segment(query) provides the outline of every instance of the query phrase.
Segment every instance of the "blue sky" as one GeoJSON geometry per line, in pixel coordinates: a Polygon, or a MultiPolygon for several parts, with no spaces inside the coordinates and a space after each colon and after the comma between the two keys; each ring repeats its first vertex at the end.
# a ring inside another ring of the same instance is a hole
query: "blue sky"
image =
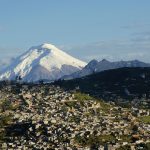
{"type": "Polygon", "coordinates": [[[83,60],[88,61],[94,58],[100,60],[104,58],[111,60],[118,60],[125,59],[123,60],[139,59],[143,61],[150,62],[150,13],[150,0],[23,0],[0,0],[0,56],[1,60],[8,58],[15,57],[28,49],[34,45],[39,45],[46,42],[51,43],[61,48],[65,51],[74,56],[83,60]]]}

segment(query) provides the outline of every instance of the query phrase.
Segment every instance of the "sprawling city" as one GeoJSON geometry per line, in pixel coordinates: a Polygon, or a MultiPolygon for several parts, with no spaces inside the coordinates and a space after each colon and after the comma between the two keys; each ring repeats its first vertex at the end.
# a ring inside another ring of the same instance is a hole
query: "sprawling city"
{"type": "Polygon", "coordinates": [[[142,0],[77,0],[26,0],[22,1],[18,0],[0,0],[0,150],[150,150],[150,16],[150,1],[142,0]]]}
{"type": "Polygon", "coordinates": [[[107,103],[102,100],[95,99],[86,94],[81,93],[77,90],[71,91],[65,91],[59,87],[47,84],[39,85],[25,85],[19,84],[11,85],[7,84],[1,88],[0,93],[1,97],[0,110],[1,117],[0,128],[0,140],[2,149],[15,149],[19,150],[26,149],[74,149],[74,150],[78,149],[82,150],[97,149],[102,150],[107,149],[112,150],[119,149],[140,149],[141,147],[146,148],[150,146],[150,110],[145,109],[129,108],[125,108],[117,106],[112,102],[107,103]]]}

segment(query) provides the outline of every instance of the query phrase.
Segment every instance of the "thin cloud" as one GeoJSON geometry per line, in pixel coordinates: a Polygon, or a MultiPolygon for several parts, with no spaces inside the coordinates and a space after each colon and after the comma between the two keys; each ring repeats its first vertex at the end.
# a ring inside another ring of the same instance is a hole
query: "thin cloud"
{"type": "MultiPolygon", "coordinates": [[[[150,47],[150,37],[148,33],[147,34],[147,38],[144,33],[144,35],[140,35],[132,36],[132,38],[128,40],[119,40],[107,41],[103,41],[87,44],[72,46],[66,46],[70,48],[66,50],[69,51],[70,54],[76,57],[88,62],[93,59],[95,59],[99,60],[104,59],[104,58],[112,61],[121,60],[127,60],[138,59],[146,62],[150,62],[150,51],[149,53],[150,47]]],[[[63,48],[65,51],[65,46],[63,48]]]]}
{"type": "Polygon", "coordinates": [[[5,58],[1,58],[0,61],[0,72],[2,70],[11,64],[14,60],[14,58],[12,57],[7,57],[5,58]]]}
{"type": "Polygon", "coordinates": [[[150,27],[150,23],[144,23],[140,22],[142,23],[137,22],[139,23],[134,23],[127,25],[121,26],[122,29],[142,29],[149,28],[150,27]]]}
{"type": "Polygon", "coordinates": [[[93,59],[99,60],[99,61],[103,59],[112,60],[114,60],[114,56],[109,54],[96,54],[98,55],[93,55],[85,56],[85,58],[84,59],[88,61],[91,61],[93,59]]]}
{"type": "Polygon", "coordinates": [[[133,38],[131,40],[134,42],[144,42],[144,43],[148,42],[149,44],[150,40],[150,31],[146,31],[148,32],[140,32],[134,33],[132,34],[133,38]]]}
{"type": "Polygon", "coordinates": [[[8,47],[4,47],[3,45],[3,47],[1,45],[0,49],[0,53],[1,55],[0,56],[0,60],[10,58],[14,58],[20,55],[23,51],[21,49],[12,47],[13,48],[8,47]]]}

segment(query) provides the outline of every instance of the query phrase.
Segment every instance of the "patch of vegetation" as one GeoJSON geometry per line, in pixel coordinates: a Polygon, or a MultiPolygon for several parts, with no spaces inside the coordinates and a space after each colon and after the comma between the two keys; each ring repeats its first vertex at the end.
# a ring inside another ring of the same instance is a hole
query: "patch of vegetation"
{"type": "Polygon", "coordinates": [[[73,95],[75,95],[75,99],[77,99],[79,101],[92,100],[93,98],[87,94],[82,93],[78,92],[73,95]]]}
{"type": "Polygon", "coordinates": [[[104,145],[105,145],[106,142],[111,142],[116,140],[116,138],[114,136],[110,135],[102,135],[98,136],[94,135],[89,135],[89,137],[85,136],[82,136],[82,137],[79,135],[78,134],[75,138],[75,142],[80,145],[83,146],[90,146],[99,144],[104,145]]]}
{"type": "Polygon", "coordinates": [[[63,112],[67,112],[68,110],[68,109],[64,104],[61,108],[61,109],[63,112]]]}
{"type": "Polygon", "coordinates": [[[97,99],[93,97],[88,94],[83,93],[79,92],[78,92],[73,95],[75,95],[75,99],[76,99],[80,102],[81,106],[84,106],[84,101],[90,100],[97,101],[95,102],[100,103],[100,108],[97,109],[97,110],[98,115],[100,111],[101,111],[105,113],[108,113],[108,110],[109,112],[112,107],[111,105],[107,103],[100,99],[97,99]]]}
{"type": "Polygon", "coordinates": [[[0,143],[4,141],[5,140],[5,136],[6,136],[5,130],[0,129],[0,143]]]}
{"type": "Polygon", "coordinates": [[[131,147],[128,145],[124,145],[126,146],[122,146],[118,148],[116,149],[118,150],[131,150],[131,147]]]}
{"type": "Polygon", "coordinates": [[[139,120],[143,122],[144,123],[149,124],[150,122],[150,116],[143,116],[139,117],[139,120]]]}
{"type": "Polygon", "coordinates": [[[98,137],[99,140],[102,144],[104,141],[104,145],[106,142],[111,142],[117,139],[112,135],[101,135],[99,136],[98,137]]]}
{"type": "Polygon", "coordinates": [[[70,117],[70,122],[76,122],[74,123],[79,124],[81,120],[80,121],[80,117],[75,116],[71,116],[73,117],[70,117]]]}
{"type": "Polygon", "coordinates": [[[124,135],[120,136],[120,140],[121,138],[123,142],[131,142],[131,136],[127,135],[124,135]]]}
{"type": "Polygon", "coordinates": [[[101,110],[105,112],[106,112],[110,111],[111,105],[106,103],[102,101],[99,101],[101,106],[101,110]]]}
{"type": "Polygon", "coordinates": [[[12,119],[12,115],[11,115],[5,112],[10,111],[16,110],[15,109],[15,107],[13,107],[9,100],[0,100],[0,114],[1,112],[0,119],[0,142],[3,142],[5,140],[6,136],[6,132],[5,127],[7,127],[10,123],[11,125],[12,119]]]}
{"type": "Polygon", "coordinates": [[[1,104],[0,102],[0,112],[4,112],[8,110],[13,110],[13,107],[10,101],[8,100],[0,100],[1,104]]]}
{"type": "Polygon", "coordinates": [[[71,108],[73,107],[74,109],[76,105],[76,102],[74,101],[67,101],[69,102],[65,102],[65,105],[71,108]]]}

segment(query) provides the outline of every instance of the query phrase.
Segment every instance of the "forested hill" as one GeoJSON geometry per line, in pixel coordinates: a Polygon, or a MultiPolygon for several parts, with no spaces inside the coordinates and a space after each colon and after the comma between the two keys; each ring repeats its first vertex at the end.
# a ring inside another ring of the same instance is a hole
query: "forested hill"
{"type": "Polygon", "coordinates": [[[70,80],[57,81],[54,84],[58,85],[65,89],[71,89],[69,90],[77,89],[81,91],[81,92],[88,93],[93,96],[97,98],[101,98],[107,101],[109,100],[112,101],[122,101],[127,100],[124,102],[129,101],[137,101],[141,100],[148,99],[150,98],[150,68],[119,68],[121,69],[117,69],[109,70],[94,74],[84,77],[76,79],[70,80]]]}

